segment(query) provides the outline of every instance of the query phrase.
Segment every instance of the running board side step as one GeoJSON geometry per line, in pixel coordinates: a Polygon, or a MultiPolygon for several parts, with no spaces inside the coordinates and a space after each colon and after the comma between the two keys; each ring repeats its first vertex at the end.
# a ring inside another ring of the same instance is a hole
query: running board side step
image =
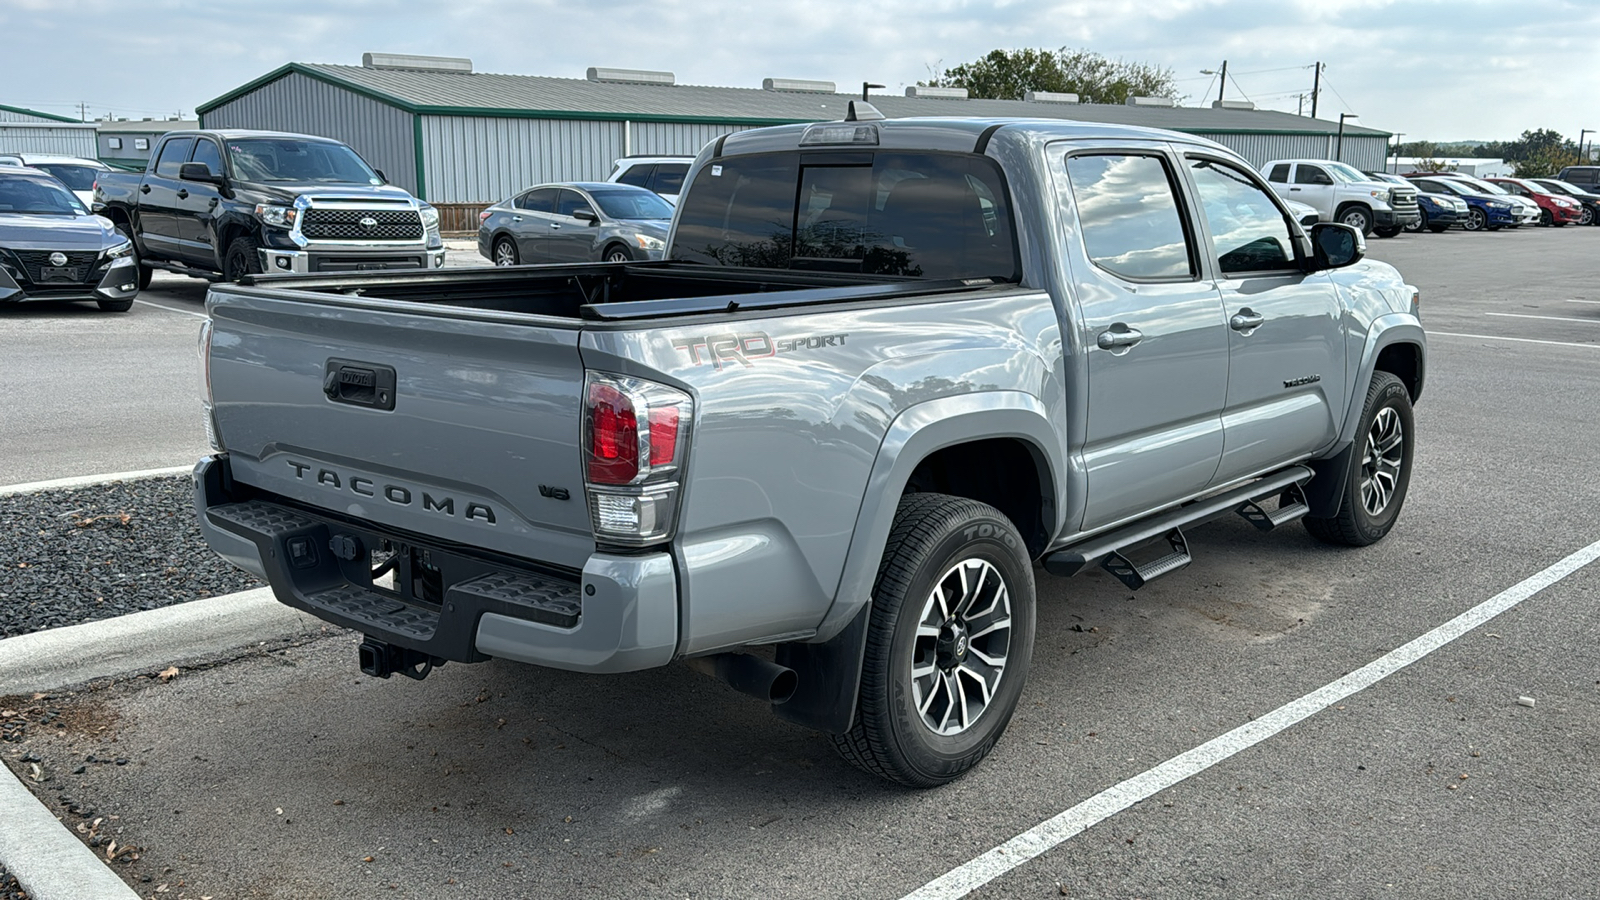
{"type": "Polygon", "coordinates": [[[1043,563],[1046,570],[1055,575],[1069,577],[1092,565],[1099,564],[1129,587],[1136,590],[1152,579],[1185,567],[1191,560],[1181,529],[1237,512],[1263,530],[1270,530],[1304,516],[1308,510],[1303,487],[1315,474],[1308,466],[1296,465],[1222,494],[1205,498],[1099,536],[1046,556],[1043,563]],[[1172,552],[1141,567],[1131,562],[1127,554],[1130,549],[1165,535],[1172,552]],[[1279,495],[1285,495],[1278,509],[1268,512],[1261,503],[1279,495]]]}

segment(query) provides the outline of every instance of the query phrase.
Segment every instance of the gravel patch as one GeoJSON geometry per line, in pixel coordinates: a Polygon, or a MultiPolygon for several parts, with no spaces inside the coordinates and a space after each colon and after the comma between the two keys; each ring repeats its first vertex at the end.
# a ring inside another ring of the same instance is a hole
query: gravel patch
{"type": "Polygon", "coordinates": [[[28,900],[27,895],[13,877],[8,874],[4,866],[0,864],[0,900],[28,900]]]}
{"type": "Polygon", "coordinates": [[[226,563],[206,546],[195,522],[191,480],[183,475],[10,496],[0,501],[0,639],[46,629],[82,623],[263,586],[258,579],[226,563]]]}

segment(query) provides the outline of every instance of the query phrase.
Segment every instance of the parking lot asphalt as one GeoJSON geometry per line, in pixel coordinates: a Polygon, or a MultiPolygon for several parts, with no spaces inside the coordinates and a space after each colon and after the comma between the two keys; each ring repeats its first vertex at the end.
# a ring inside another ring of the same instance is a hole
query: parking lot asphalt
{"type": "MultiPolygon", "coordinates": [[[[1294,528],[1262,536],[1244,521],[1221,520],[1190,535],[1196,563],[1133,594],[1103,574],[1040,581],[1039,632],[1029,684],[1011,728],[983,767],[939,791],[903,792],[845,767],[820,736],[780,723],[757,704],[681,667],[601,679],[504,663],[446,666],[422,682],[369,680],[356,672],[354,636],[339,635],[158,679],[139,679],[53,699],[61,717],[3,752],[13,767],[24,751],[43,758],[41,798],[58,809],[60,794],[96,810],[142,858],[119,869],[146,896],[168,883],[164,897],[901,897],[1060,812],[1350,673],[1600,539],[1592,465],[1600,432],[1600,289],[1591,288],[1600,228],[1398,237],[1369,247],[1420,288],[1431,353],[1412,488],[1397,530],[1365,550],[1331,550],[1294,528]],[[127,766],[84,764],[89,755],[129,758],[127,766]]],[[[1600,822],[1600,642],[1591,600],[1600,584],[1600,564],[1583,567],[1404,669],[979,885],[974,897],[1568,897],[1591,895],[1600,867],[1589,846],[1600,822]]]]}

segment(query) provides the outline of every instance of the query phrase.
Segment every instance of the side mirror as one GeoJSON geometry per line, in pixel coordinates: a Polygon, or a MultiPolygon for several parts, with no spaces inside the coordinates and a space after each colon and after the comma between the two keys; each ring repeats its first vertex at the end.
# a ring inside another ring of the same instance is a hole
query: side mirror
{"type": "Polygon", "coordinates": [[[579,208],[573,212],[573,218],[591,224],[596,224],[599,220],[597,215],[592,209],[586,208],[579,208]]]}
{"type": "Polygon", "coordinates": [[[1311,176],[1311,180],[1313,184],[1321,186],[1331,185],[1334,183],[1330,176],[1320,173],[1316,173],[1311,176]]]}
{"type": "Polygon", "coordinates": [[[387,184],[390,182],[383,170],[375,168],[373,170],[380,180],[387,184]]]}
{"type": "Polygon", "coordinates": [[[180,180],[220,185],[223,181],[222,175],[212,172],[207,163],[199,162],[187,162],[180,165],[179,176],[180,180]]]}
{"type": "Polygon", "coordinates": [[[1354,228],[1340,223],[1320,222],[1312,226],[1310,235],[1315,263],[1314,270],[1318,271],[1348,267],[1364,258],[1366,247],[1364,236],[1354,228]]]}

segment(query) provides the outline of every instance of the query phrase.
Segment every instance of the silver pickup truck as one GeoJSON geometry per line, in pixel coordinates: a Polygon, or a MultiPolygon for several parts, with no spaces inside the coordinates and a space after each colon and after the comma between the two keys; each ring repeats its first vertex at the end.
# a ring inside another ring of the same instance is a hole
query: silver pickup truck
{"type": "Polygon", "coordinates": [[[744,131],[715,141],[693,163],[664,261],[254,279],[212,287],[202,341],[207,426],[215,449],[195,470],[200,527],[216,552],[268,580],[281,601],[364,634],[359,663],[367,674],[421,677],[437,664],[496,658],[599,674],[685,661],[768,703],[779,717],[830,733],[847,761],[908,786],[944,784],[978,763],[1003,733],[1025,682],[1034,640],[1036,564],[1058,576],[1100,565],[1134,589],[1189,562],[1187,528],[1237,513],[1266,531],[1296,520],[1331,544],[1370,545],[1391,530],[1406,496],[1426,353],[1416,294],[1389,265],[1363,259],[1362,236],[1342,224],[1297,225],[1257,172],[1223,147],[1188,135],[1100,124],[948,118],[886,121],[862,103],[844,121],[744,131]]]}

